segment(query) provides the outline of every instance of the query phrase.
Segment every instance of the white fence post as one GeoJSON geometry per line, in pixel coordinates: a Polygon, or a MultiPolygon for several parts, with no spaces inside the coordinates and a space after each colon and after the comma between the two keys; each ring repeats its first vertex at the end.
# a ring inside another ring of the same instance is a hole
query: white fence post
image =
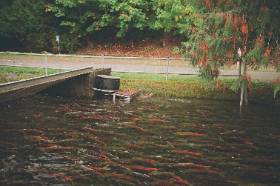
{"type": "Polygon", "coordinates": [[[169,72],[170,58],[168,56],[167,60],[167,64],[166,73],[166,80],[168,80],[169,72]]]}
{"type": "Polygon", "coordinates": [[[47,53],[45,53],[45,76],[49,75],[48,74],[48,70],[47,63],[48,65],[47,53]]]}

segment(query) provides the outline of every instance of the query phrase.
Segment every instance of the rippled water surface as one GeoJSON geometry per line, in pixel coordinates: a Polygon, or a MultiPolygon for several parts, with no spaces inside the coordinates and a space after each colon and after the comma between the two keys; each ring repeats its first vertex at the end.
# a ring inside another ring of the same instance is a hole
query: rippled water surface
{"type": "Polygon", "coordinates": [[[72,185],[97,185],[156,185],[160,186],[175,185],[280,185],[280,109],[275,106],[257,105],[251,105],[240,112],[238,103],[230,102],[186,99],[167,99],[157,98],[129,103],[119,102],[115,104],[109,101],[71,100],[38,96],[7,104],[0,104],[0,185],[51,185],[55,186],[72,185]]]}

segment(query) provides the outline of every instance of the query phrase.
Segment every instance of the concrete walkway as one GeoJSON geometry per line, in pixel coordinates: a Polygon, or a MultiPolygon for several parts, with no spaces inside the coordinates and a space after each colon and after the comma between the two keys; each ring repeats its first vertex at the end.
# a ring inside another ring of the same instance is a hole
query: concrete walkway
{"type": "Polygon", "coordinates": [[[109,69],[95,69],[91,68],[86,68],[69,71],[62,72],[46,76],[35,77],[35,78],[17,81],[0,84],[0,103],[3,102],[20,98],[25,97],[36,94],[44,90],[48,90],[47,93],[49,94],[53,94],[57,96],[78,97],[82,97],[91,98],[95,95],[93,90],[95,82],[95,77],[98,75],[109,75],[112,71],[109,69]]]}
{"type": "MultiPolygon", "coordinates": [[[[39,55],[12,55],[10,56],[0,55],[0,65],[14,66],[33,67],[63,69],[77,69],[89,67],[98,68],[111,68],[115,72],[139,72],[150,73],[173,74],[194,75],[198,75],[198,69],[191,66],[188,61],[181,59],[167,59],[162,58],[158,59],[146,58],[117,57],[87,56],[83,56],[53,55],[46,56],[38,54],[39,55]]],[[[268,81],[272,81],[280,77],[280,73],[274,72],[264,72],[250,71],[249,73],[253,80],[268,81]]],[[[222,76],[237,76],[237,70],[222,70],[221,73],[222,76]]]]}

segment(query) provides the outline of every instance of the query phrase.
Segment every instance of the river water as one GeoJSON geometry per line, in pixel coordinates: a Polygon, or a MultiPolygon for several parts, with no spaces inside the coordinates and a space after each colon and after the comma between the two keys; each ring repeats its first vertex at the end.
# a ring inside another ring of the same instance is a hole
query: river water
{"type": "Polygon", "coordinates": [[[94,186],[105,185],[152,185],[156,186],[193,185],[280,185],[280,108],[272,105],[261,105],[251,104],[241,112],[237,102],[216,101],[189,99],[178,99],[156,98],[128,103],[120,102],[114,103],[104,100],[97,101],[91,100],[72,100],[60,98],[37,96],[0,105],[0,185],[50,185],[55,186],[74,185],[83,186],[90,185],[94,186]]]}

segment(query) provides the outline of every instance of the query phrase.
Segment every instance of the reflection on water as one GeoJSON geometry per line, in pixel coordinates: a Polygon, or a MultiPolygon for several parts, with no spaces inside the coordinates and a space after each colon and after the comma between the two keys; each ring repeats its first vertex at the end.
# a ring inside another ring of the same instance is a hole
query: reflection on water
{"type": "Polygon", "coordinates": [[[150,185],[156,186],[179,185],[280,185],[280,121],[279,108],[274,106],[252,105],[247,108],[240,115],[238,103],[216,101],[154,98],[147,100],[130,103],[118,103],[114,104],[108,101],[73,100],[45,97],[38,97],[1,105],[0,120],[0,185],[51,185],[55,186],[74,185],[150,185]]]}

